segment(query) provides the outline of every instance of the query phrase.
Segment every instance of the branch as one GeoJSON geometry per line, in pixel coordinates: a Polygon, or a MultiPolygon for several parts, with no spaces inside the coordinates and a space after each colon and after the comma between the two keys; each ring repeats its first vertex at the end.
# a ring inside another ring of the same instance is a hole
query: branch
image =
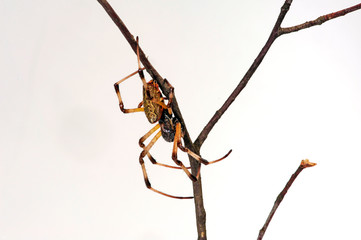
{"type": "Polygon", "coordinates": [[[304,160],[302,160],[300,165],[296,171],[291,177],[284,188],[278,196],[270,213],[264,225],[260,231],[259,230],[259,235],[257,239],[258,240],[262,240],[263,237],[272,218],[283,199],[287,193],[287,192],[297,177],[301,172],[304,169],[308,167],[311,167],[316,165],[316,163],[309,162],[308,158],[304,160]]]}
{"type": "Polygon", "coordinates": [[[286,0],[282,8],[277,20],[269,37],[266,43],[242,79],[235,89],[228,98],[219,110],[212,117],[199,135],[194,143],[196,147],[200,148],[207,137],[209,133],[228,108],[239,94],[245,87],[250,79],[261,63],[276,38],[284,34],[293,32],[317,25],[319,25],[329,20],[345,15],[349,13],[357,10],[361,8],[361,4],[358,4],[349,8],[344,9],[337,12],[331,13],[320,17],[315,20],[298,25],[293,27],[285,28],[281,28],[280,26],[290,7],[292,0],[286,0]]]}
{"type": "MultiPolygon", "coordinates": [[[[197,181],[193,183],[193,190],[195,207],[196,217],[196,221],[198,233],[198,240],[206,240],[206,213],[204,207],[203,201],[202,186],[201,176],[200,175],[197,181]]],[[[135,54],[137,54],[137,43],[133,35],[129,31],[126,26],[116,13],[109,3],[105,0],[97,0],[102,6],[108,14],[113,21],[117,26],[132,48],[135,54]]],[[[152,78],[158,83],[162,91],[166,97],[169,97],[171,87],[169,83],[164,79],[160,75],[155,69],[149,61],[140,46],[139,48],[139,53],[140,59],[143,65],[152,78]]],[[[179,108],[177,102],[175,94],[173,94],[173,98],[171,107],[175,115],[183,126],[184,134],[184,140],[185,146],[198,155],[200,148],[195,147],[192,141],[187,130],[186,125],[179,108]]],[[[199,167],[199,163],[189,155],[192,173],[196,175],[199,167]]]]}
{"type": "Polygon", "coordinates": [[[282,7],[281,6],[281,11],[279,15],[271,33],[266,43],[244,76],[240,82],[225,102],[222,106],[214,115],[207,124],[199,135],[195,142],[196,147],[201,147],[203,143],[214,126],[239,94],[244,88],[247,84],[250,79],[261,63],[274,41],[278,36],[278,31],[283,20],[288,11],[291,4],[293,0],[286,0],[282,7]]]}
{"type": "Polygon", "coordinates": [[[351,12],[361,9],[361,3],[351,7],[335,12],[331,13],[321,16],[316,19],[312,21],[308,21],[302,24],[297,25],[292,27],[282,28],[280,28],[278,32],[278,36],[285,34],[294,32],[311,27],[322,24],[325,22],[338,17],[343,16],[351,12]]]}

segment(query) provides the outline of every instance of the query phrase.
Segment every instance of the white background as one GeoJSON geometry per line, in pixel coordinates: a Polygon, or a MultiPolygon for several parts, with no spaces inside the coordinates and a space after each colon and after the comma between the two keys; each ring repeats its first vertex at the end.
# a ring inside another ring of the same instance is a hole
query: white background
{"type": "MultiPolygon", "coordinates": [[[[0,97],[0,240],[120,239],[173,240],[196,239],[196,231],[193,200],[176,200],[164,197],[146,189],[138,159],[141,150],[137,140],[151,128],[143,113],[124,115],[120,110],[112,84],[137,69],[136,56],[115,25],[96,0],[50,1],[1,0],[0,5],[0,97]]],[[[210,160],[218,158],[233,148],[233,153],[222,162],[202,168],[204,198],[207,215],[207,239],[256,239],[276,197],[304,158],[317,163],[316,167],[304,170],[289,191],[269,227],[264,239],[355,239],[359,234],[360,205],[361,115],[361,46],[361,12],[358,11],[316,27],[279,37],[250,82],[212,131],[201,150],[202,156],[210,160]]],[[[267,39],[284,0],[260,1],[133,1],[114,0],[110,2],[134,36],[140,36],[140,44],[159,73],[173,84],[183,116],[193,140],[239,82],[267,39]]],[[[283,24],[289,27],[353,5],[358,1],[295,0],[283,24]]],[[[171,194],[187,196],[192,194],[191,182],[183,172],[154,166],[146,163],[152,186],[171,194]]],[[[120,86],[126,108],[135,106],[141,101],[141,83],[136,75],[120,86]]],[[[160,139],[151,152],[160,162],[171,163],[171,145],[160,139]]],[[[178,157],[188,165],[187,156],[181,153],[178,157]]]]}

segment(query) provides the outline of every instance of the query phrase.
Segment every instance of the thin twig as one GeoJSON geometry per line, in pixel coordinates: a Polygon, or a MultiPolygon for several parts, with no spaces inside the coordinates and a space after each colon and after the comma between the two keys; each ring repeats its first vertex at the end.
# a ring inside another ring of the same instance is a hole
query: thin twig
{"type": "Polygon", "coordinates": [[[263,237],[266,231],[268,226],[272,219],[277,209],[287,193],[287,192],[297,177],[301,172],[304,169],[308,167],[311,167],[316,165],[316,163],[309,162],[308,158],[304,160],[302,160],[300,165],[297,169],[296,171],[291,177],[284,188],[277,197],[273,207],[264,225],[260,231],[259,230],[259,235],[257,239],[258,240],[262,240],[263,237]]]}
{"type": "Polygon", "coordinates": [[[291,27],[284,28],[280,28],[278,32],[278,36],[289,33],[295,32],[304,29],[314,26],[323,24],[325,22],[338,17],[343,16],[351,12],[361,9],[361,3],[351,7],[335,12],[331,13],[321,16],[316,19],[312,21],[308,21],[304,23],[291,27]]]}

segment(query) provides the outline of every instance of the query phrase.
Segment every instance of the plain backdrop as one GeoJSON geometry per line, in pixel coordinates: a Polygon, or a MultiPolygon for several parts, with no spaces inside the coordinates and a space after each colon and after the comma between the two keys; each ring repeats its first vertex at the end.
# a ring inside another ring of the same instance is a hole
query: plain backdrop
{"type": "MultiPolygon", "coordinates": [[[[196,239],[196,230],[193,200],[174,200],[146,189],[138,159],[141,150],[137,140],[151,128],[143,113],[125,114],[120,112],[112,84],[137,69],[136,56],[118,29],[96,0],[49,1],[1,0],[0,5],[0,115],[0,240],[75,240],[86,239],[173,240],[196,239]]],[[[361,211],[360,183],[361,137],[361,46],[361,10],[318,26],[280,37],[274,44],[245,89],[216,125],[201,149],[202,157],[212,160],[222,156],[231,148],[233,153],[222,162],[202,168],[204,199],[207,216],[208,239],[255,239],[277,196],[303,159],[307,158],[319,165],[303,171],[289,191],[270,225],[264,239],[354,239],[358,237],[361,211]]],[[[139,36],[141,46],[156,69],[174,86],[179,105],[193,141],[239,82],[267,39],[284,0],[257,1],[173,1],[157,0],[149,1],[111,0],[111,4],[134,36],[139,36]]],[[[292,26],[353,5],[358,1],[294,0],[282,26],[292,26]]],[[[191,181],[182,171],[153,166],[146,161],[150,181],[154,187],[171,194],[185,196],[192,195],[191,181]]],[[[141,100],[141,80],[136,76],[121,84],[121,91],[126,107],[135,107],[141,100]]],[[[160,139],[151,152],[161,162],[171,164],[171,145],[160,139]]],[[[188,166],[188,156],[182,153],[178,157],[188,166]]]]}

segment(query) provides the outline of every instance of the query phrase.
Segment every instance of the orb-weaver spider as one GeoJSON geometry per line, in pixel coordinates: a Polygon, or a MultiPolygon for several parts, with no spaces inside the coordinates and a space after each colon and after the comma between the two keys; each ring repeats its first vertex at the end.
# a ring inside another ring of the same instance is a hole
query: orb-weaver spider
{"type": "Polygon", "coordinates": [[[138,70],[124,78],[114,84],[115,89],[119,102],[119,107],[123,113],[131,113],[144,111],[147,118],[150,123],[159,123],[139,139],[139,144],[143,149],[139,157],[139,161],[142,168],[144,180],[147,188],[153,191],[168,197],[180,199],[190,199],[194,197],[182,197],[170,195],[153,188],[148,178],[143,158],[147,156],[152,163],[155,164],[166,167],[178,169],[182,169],[192,181],[197,181],[199,174],[199,169],[196,176],[190,173],[189,168],[191,167],[185,167],[181,161],[177,159],[177,154],[178,148],[190,155],[200,163],[207,165],[220,161],[228,156],[232,150],[231,150],[222,158],[212,161],[208,161],[204,159],[184,146],[183,147],[181,139],[184,133],[180,122],[172,112],[171,107],[174,88],[168,83],[171,87],[169,98],[163,97],[158,85],[154,79],[146,82],[143,71],[146,68],[142,68],[140,64],[138,36],[137,39],[137,48],[138,70]],[[138,73],[143,83],[143,101],[139,104],[137,108],[127,109],[124,106],[119,89],[119,84],[136,74],[138,73]],[[171,166],[166,164],[158,163],[152,156],[149,151],[161,136],[168,142],[173,142],[172,158],[177,166],[171,166]],[[143,142],[150,137],[155,132],[159,129],[160,129],[146,147],[143,142]],[[165,100],[168,100],[167,104],[165,104],[165,100]]]}

